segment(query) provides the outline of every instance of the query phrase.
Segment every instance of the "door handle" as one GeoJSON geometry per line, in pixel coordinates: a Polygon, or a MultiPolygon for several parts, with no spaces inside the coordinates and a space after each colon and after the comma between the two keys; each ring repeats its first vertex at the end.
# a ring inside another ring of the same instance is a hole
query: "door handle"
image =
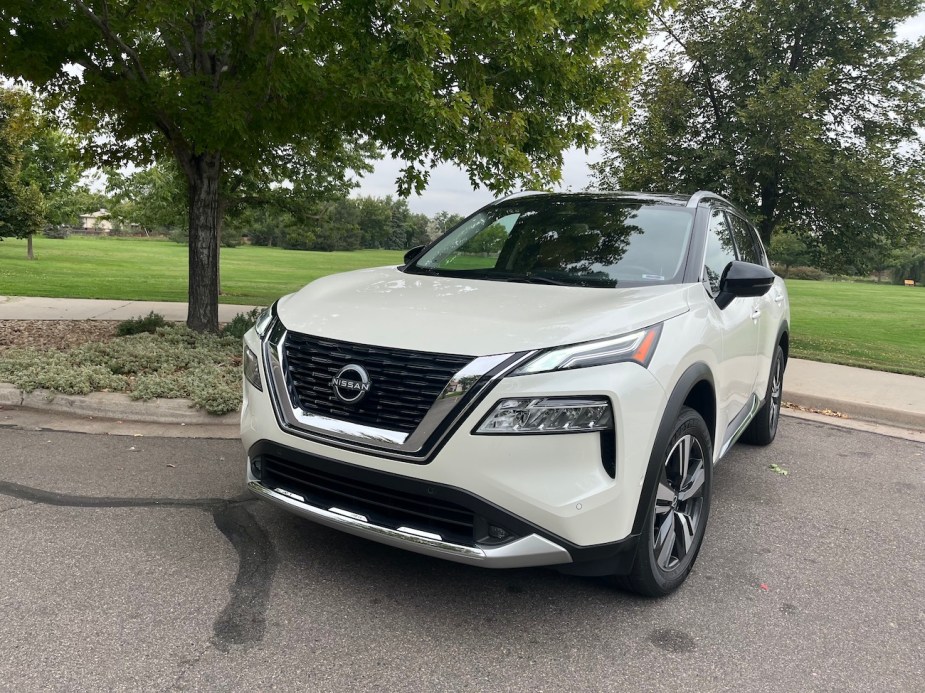
{"type": "Polygon", "coordinates": [[[784,297],[782,293],[775,291],[773,299],[775,303],[779,304],[783,301],[784,297]]]}
{"type": "Polygon", "coordinates": [[[761,314],[761,312],[760,308],[756,307],[751,314],[751,319],[755,321],[756,321],[760,318],[761,314]]]}

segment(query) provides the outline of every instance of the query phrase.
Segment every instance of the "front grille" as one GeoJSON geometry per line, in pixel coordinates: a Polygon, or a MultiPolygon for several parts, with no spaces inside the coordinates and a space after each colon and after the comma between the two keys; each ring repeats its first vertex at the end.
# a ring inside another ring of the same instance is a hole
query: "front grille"
{"type": "Polygon", "coordinates": [[[270,488],[281,488],[303,495],[307,503],[323,509],[334,507],[366,516],[370,523],[395,529],[409,527],[439,534],[446,541],[468,545],[474,545],[476,520],[473,512],[459,505],[440,499],[386,488],[355,479],[316,469],[311,469],[297,463],[274,456],[261,456],[262,483],[270,488]]]}
{"type": "Polygon", "coordinates": [[[416,428],[454,374],[473,360],[468,356],[422,352],[350,343],[290,332],[285,337],[284,349],[287,382],[294,405],[306,411],[343,420],[409,433],[416,428]],[[361,365],[370,377],[370,390],[357,404],[346,404],[336,397],[331,382],[340,370],[348,364],[361,365]]]}

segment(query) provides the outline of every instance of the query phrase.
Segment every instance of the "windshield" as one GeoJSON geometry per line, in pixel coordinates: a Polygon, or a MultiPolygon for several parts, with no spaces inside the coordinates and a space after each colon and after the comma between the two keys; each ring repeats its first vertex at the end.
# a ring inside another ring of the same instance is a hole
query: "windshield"
{"type": "Polygon", "coordinates": [[[506,281],[598,287],[637,286],[680,282],[693,224],[692,211],[682,207],[647,204],[617,199],[544,196],[516,199],[490,206],[465,221],[407,267],[406,272],[506,281]]]}

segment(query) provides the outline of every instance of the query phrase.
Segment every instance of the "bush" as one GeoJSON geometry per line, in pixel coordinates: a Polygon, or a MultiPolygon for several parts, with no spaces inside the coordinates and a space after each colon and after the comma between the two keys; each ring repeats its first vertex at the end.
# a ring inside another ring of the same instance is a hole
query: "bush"
{"type": "Polygon", "coordinates": [[[119,323],[116,331],[118,336],[125,336],[143,333],[155,333],[157,329],[166,327],[168,323],[163,316],[152,311],[145,317],[132,318],[119,323]]]}
{"type": "Polygon", "coordinates": [[[46,239],[66,239],[69,235],[70,229],[66,226],[46,226],[42,234],[46,239]]]}
{"type": "Polygon", "coordinates": [[[823,271],[813,267],[799,266],[801,267],[793,267],[790,269],[788,278],[792,279],[796,279],[820,281],[828,279],[828,275],[823,271]]]}
{"type": "Polygon", "coordinates": [[[235,338],[239,340],[243,338],[244,334],[255,324],[257,319],[262,311],[262,308],[255,308],[245,313],[239,313],[221,329],[222,336],[235,338]]]}
{"type": "Polygon", "coordinates": [[[89,343],[64,351],[46,351],[38,349],[12,349],[0,354],[0,382],[9,382],[26,391],[42,388],[65,394],[86,394],[97,391],[127,392],[133,399],[170,398],[187,398],[211,414],[224,414],[236,410],[241,400],[241,348],[239,339],[193,332],[184,326],[170,325],[151,333],[145,332],[116,338],[106,342],[89,343]]]}

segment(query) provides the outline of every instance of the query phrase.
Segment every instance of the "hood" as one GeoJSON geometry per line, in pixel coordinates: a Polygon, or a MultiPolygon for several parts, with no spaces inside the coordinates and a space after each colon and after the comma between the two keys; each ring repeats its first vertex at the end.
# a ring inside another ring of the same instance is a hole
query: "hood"
{"type": "Polygon", "coordinates": [[[331,275],[313,282],[303,289],[280,300],[277,313],[288,330],[339,340],[413,350],[481,356],[559,346],[615,336],[657,323],[687,311],[686,287],[679,285],[621,289],[554,286],[405,274],[392,266],[331,275]]]}

